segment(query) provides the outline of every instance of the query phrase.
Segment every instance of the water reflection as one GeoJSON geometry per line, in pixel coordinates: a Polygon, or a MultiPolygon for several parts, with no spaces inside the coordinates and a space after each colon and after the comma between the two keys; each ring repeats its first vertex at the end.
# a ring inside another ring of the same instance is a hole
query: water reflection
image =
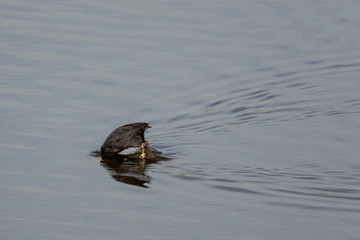
{"type": "Polygon", "coordinates": [[[101,155],[101,164],[109,173],[114,180],[124,183],[141,187],[148,188],[146,184],[150,184],[151,178],[147,173],[147,166],[156,162],[156,160],[149,160],[138,158],[128,158],[120,155],[114,154],[116,155],[101,155]]]}
{"type": "Polygon", "coordinates": [[[97,150],[90,152],[90,156],[95,157],[100,157],[101,159],[100,163],[108,172],[114,180],[127,184],[141,187],[148,188],[152,178],[148,175],[147,170],[148,166],[162,160],[170,159],[162,155],[160,151],[153,149],[155,155],[155,159],[144,159],[140,157],[141,153],[140,152],[133,154],[129,155],[109,154],[102,154],[97,150]]]}

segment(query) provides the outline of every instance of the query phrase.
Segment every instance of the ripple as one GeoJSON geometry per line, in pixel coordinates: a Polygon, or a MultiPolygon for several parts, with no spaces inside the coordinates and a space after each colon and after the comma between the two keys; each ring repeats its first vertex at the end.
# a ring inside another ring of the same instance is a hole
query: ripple
{"type": "Polygon", "coordinates": [[[356,190],[347,188],[334,188],[330,187],[324,188],[308,187],[308,189],[313,190],[319,191],[322,192],[331,192],[338,193],[355,194],[359,194],[359,197],[354,198],[356,199],[360,199],[360,190],[356,190]]]}
{"type": "Polygon", "coordinates": [[[295,208],[303,210],[313,210],[331,212],[331,211],[340,212],[351,212],[360,213],[360,209],[352,208],[348,208],[331,206],[331,207],[315,205],[305,204],[293,203],[285,202],[281,202],[265,201],[265,203],[272,205],[278,205],[276,206],[286,207],[295,208]]]}
{"type": "MultiPolygon", "coordinates": [[[[277,189],[273,188],[274,189],[269,189],[272,191],[284,193],[292,195],[311,196],[329,198],[337,198],[351,200],[360,200],[360,196],[344,196],[340,195],[342,192],[338,192],[338,195],[330,193],[324,188],[322,189],[318,188],[311,188],[314,189],[320,190],[320,192],[312,193],[300,191],[290,190],[281,189],[277,189]]],[[[358,191],[353,191],[356,192],[358,191]]],[[[334,192],[333,190],[332,192],[334,192]]]]}
{"type": "Polygon", "coordinates": [[[233,113],[235,113],[242,112],[248,109],[245,107],[239,107],[234,109],[230,112],[233,113]]]}
{"type": "Polygon", "coordinates": [[[185,164],[180,168],[175,169],[182,172],[174,177],[189,181],[195,181],[201,184],[214,189],[240,194],[246,194],[250,196],[266,196],[264,203],[267,204],[293,208],[324,211],[339,211],[348,212],[350,211],[359,212],[360,208],[356,207],[353,203],[360,201],[360,189],[349,187],[351,182],[358,182],[360,176],[356,175],[356,170],[352,173],[344,171],[332,171],[327,169],[323,169],[320,165],[313,163],[298,165],[291,168],[278,169],[255,168],[247,166],[236,165],[210,164],[185,164]],[[350,176],[347,178],[343,177],[350,176]]]}
{"type": "Polygon", "coordinates": [[[174,122],[186,119],[189,117],[189,114],[182,114],[177,116],[176,116],[170,119],[169,118],[169,122],[174,122]]]}
{"type": "Polygon", "coordinates": [[[313,65],[319,64],[325,62],[322,60],[308,60],[310,61],[305,61],[304,64],[308,64],[313,65]]]}
{"type": "Polygon", "coordinates": [[[348,68],[359,67],[360,65],[360,63],[351,63],[347,64],[336,64],[323,67],[315,69],[316,70],[326,70],[333,69],[344,68],[348,68]]]}
{"type": "Polygon", "coordinates": [[[285,77],[293,75],[299,73],[296,71],[290,71],[282,73],[274,74],[274,77],[285,77]]]}
{"type": "Polygon", "coordinates": [[[230,89],[229,94],[233,94],[240,93],[246,91],[251,90],[251,88],[241,88],[239,89],[231,90],[230,89]]]}
{"type": "Polygon", "coordinates": [[[260,95],[264,93],[265,92],[267,91],[265,90],[258,90],[251,92],[244,95],[242,96],[245,97],[249,97],[254,95],[258,96],[260,93],[260,95]]]}
{"type": "Polygon", "coordinates": [[[208,105],[207,108],[215,107],[216,106],[226,102],[230,100],[231,100],[231,98],[227,98],[227,99],[220,100],[215,102],[208,105]]]}
{"type": "Polygon", "coordinates": [[[176,175],[176,177],[181,179],[193,181],[195,180],[195,181],[199,180],[203,180],[204,178],[203,176],[193,175],[189,175],[182,173],[184,174],[176,175]]]}
{"type": "Polygon", "coordinates": [[[168,128],[185,131],[208,132],[229,131],[233,125],[239,124],[270,125],[279,125],[286,121],[297,121],[325,116],[329,118],[359,112],[360,99],[351,99],[345,92],[354,91],[351,85],[343,85],[342,89],[338,91],[333,87],[338,84],[338,77],[329,75],[330,71],[343,69],[347,71],[351,71],[358,67],[360,63],[336,63],[336,61],[314,60],[304,60],[302,64],[294,65],[284,66],[266,66],[259,68],[253,76],[247,75],[247,80],[235,74],[224,73],[211,78],[215,84],[211,85],[206,81],[192,88],[188,95],[184,95],[177,100],[189,99],[187,106],[175,115],[168,118],[167,122],[173,124],[168,128]]]}
{"type": "Polygon", "coordinates": [[[230,186],[217,185],[213,185],[212,187],[218,189],[228,191],[240,193],[250,194],[261,195],[269,195],[267,194],[252,190],[238,187],[230,186]]]}
{"type": "Polygon", "coordinates": [[[266,101],[271,100],[277,98],[281,96],[280,94],[272,94],[267,96],[264,98],[260,100],[262,101],[266,101]]]}

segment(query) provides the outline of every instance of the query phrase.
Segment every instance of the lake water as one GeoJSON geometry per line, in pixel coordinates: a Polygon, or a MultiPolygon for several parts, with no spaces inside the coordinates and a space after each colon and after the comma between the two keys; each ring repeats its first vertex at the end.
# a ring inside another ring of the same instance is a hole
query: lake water
{"type": "Polygon", "coordinates": [[[360,1],[334,1],[178,1],[19,1],[0,2],[0,150],[1,154],[0,185],[0,239],[276,239],[360,239],[360,1]],[[138,121],[149,122],[152,127],[145,134],[151,145],[164,155],[155,161],[117,163],[89,155],[92,150],[98,149],[111,131],[122,125],[138,121]]]}

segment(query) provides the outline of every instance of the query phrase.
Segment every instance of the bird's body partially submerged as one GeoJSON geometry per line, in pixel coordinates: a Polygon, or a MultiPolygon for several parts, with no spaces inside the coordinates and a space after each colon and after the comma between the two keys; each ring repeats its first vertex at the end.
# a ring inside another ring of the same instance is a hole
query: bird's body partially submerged
{"type": "Polygon", "coordinates": [[[153,150],[150,146],[148,141],[146,140],[145,139],[145,143],[142,143],[141,148],[141,158],[148,159],[155,159],[155,155],[153,150]]]}
{"type": "Polygon", "coordinates": [[[114,130],[108,137],[103,144],[101,148],[101,154],[116,154],[125,149],[132,147],[141,147],[145,140],[144,133],[146,129],[151,128],[148,123],[135,123],[131,124],[128,124],[120,127],[114,130]]]}

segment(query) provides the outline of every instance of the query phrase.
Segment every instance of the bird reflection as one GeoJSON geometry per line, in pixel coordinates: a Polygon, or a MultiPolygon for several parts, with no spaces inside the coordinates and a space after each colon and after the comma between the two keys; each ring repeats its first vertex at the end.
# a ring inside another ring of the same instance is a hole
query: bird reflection
{"type": "Polygon", "coordinates": [[[133,157],[131,158],[122,156],[117,154],[111,155],[101,155],[101,164],[109,173],[114,180],[127,184],[133,185],[141,187],[148,188],[147,184],[150,184],[151,178],[147,173],[147,168],[149,164],[157,163],[155,159],[151,160],[147,159],[133,157]]]}

